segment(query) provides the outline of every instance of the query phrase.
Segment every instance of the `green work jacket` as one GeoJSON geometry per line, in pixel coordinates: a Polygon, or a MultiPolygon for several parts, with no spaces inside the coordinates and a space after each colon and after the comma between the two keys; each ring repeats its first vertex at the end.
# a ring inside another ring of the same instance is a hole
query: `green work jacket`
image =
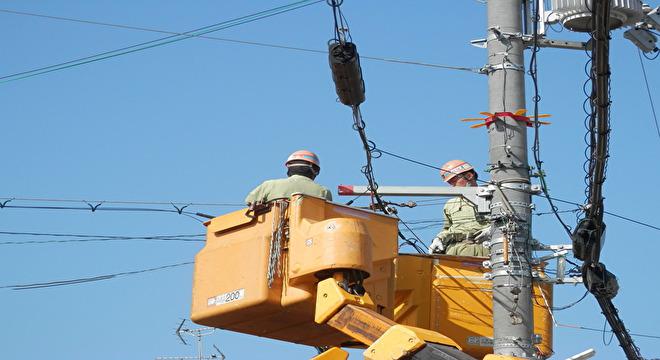
{"type": "Polygon", "coordinates": [[[289,198],[292,194],[297,193],[319,197],[328,200],[332,200],[331,192],[326,188],[316,183],[312,180],[302,175],[293,175],[287,178],[268,180],[259,185],[248,194],[245,200],[246,203],[265,202],[280,198],[289,198]]]}
{"type": "Polygon", "coordinates": [[[445,205],[443,211],[444,224],[443,229],[435,236],[442,241],[446,254],[453,255],[476,256],[488,256],[488,249],[484,247],[479,243],[475,243],[474,237],[476,233],[489,227],[490,223],[486,218],[478,213],[475,205],[461,197],[456,197],[449,200],[445,205]]]}

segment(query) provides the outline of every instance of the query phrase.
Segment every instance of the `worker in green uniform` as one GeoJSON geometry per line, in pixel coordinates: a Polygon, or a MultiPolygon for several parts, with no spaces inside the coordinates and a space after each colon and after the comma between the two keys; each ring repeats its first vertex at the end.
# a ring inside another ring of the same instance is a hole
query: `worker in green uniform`
{"type": "MultiPolygon", "coordinates": [[[[456,197],[449,200],[445,205],[443,210],[444,220],[443,229],[434,238],[429,250],[430,254],[443,254],[465,256],[489,256],[489,249],[483,246],[482,242],[490,239],[490,224],[485,217],[479,214],[475,205],[462,197],[456,197]]],[[[477,186],[477,173],[469,163],[461,160],[451,160],[442,166],[440,173],[444,181],[455,187],[477,186]]]]}
{"type": "Polygon", "coordinates": [[[248,205],[258,203],[264,203],[275,199],[284,198],[289,198],[292,194],[297,193],[319,197],[328,200],[332,200],[331,192],[326,188],[314,182],[314,180],[320,171],[320,162],[318,156],[310,151],[304,150],[300,150],[291,154],[285,163],[288,177],[281,179],[268,180],[259,185],[248,194],[245,201],[248,205]]]}

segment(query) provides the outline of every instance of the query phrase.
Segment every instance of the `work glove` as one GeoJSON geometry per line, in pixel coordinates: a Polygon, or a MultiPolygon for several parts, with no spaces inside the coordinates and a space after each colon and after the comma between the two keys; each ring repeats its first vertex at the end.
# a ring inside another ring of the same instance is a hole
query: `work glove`
{"type": "Polygon", "coordinates": [[[445,249],[444,245],[439,237],[435,237],[429,247],[429,254],[439,254],[443,253],[445,249]]]}
{"type": "Polygon", "coordinates": [[[491,237],[491,227],[487,227],[474,233],[474,238],[476,243],[481,243],[490,239],[491,237]]]}

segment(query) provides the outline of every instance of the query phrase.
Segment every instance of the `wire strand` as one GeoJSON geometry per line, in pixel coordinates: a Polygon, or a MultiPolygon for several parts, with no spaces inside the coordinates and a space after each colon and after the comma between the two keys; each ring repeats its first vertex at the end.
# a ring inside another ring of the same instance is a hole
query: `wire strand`
{"type": "MultiPolygon", "coordinates": [[[[437,170],[443,170],[442,168],[407,157],[403,156],[384,150],[381,148],[376,148],[377,151],[381,153],[409,162],[425,167],[437,170]]],[[[660,231],[660,227],[611,212],[609,211],[604,211],[604,213],[618,218],[624,220],[643,226],[656,230],[660,231]]],[[[579,207],[584,205],[579,203],[555,197],[551,197],[552,200],[561,203],[573,205],[579,207]]],[[[477,179],[478,182],[487,185],[494,185],[487,181],[483,180],[477,179]]],[[[515,191],[522,191],[524,190],[512,189],[508,190],[515,191]]]]}
{"type": "MultiPolygon", "coordinates": [[[[244,40],[234,39],[222,37],[189,34],[159,29],[104,22],[66,17],[56,16],[19,11],[8,9],[0,9],[0,12],[17,15],[28,16],[56,20],[88,24],[122,29],[156,33],[192,37],[238,44],[255,46],[279,49],[318,54],[327,55],[327,50],[321,50],[278,44],[244,40]]],[[[469,72],[477,74],[481,74],[481,70],[477,68],[439,64],[415,60],[408,60],[392,58],[380,56],[361,56],[362,59],[399,64],[441,69],[463,71],[469,72]]]]}
{"type": "Polygon", "coordinates": [[[638,54],[643,75],[650,104],[654,121],[655,126],[658,137],[660,140],[660,125],[659,125],[654,105],[653,99],[651,94],[650,87],[648,82],[647,75],[644,64],[644,62],[641,55],[641,50],[638,49],[638,54]]]}
{"type": "Polygon", "coordinates": [[[196,206],[207,206],[230,207],[245,207],[245,204],[239,203],[207,203],[184,201],[155,201],[133,200],[95,200],[73,199],[52,198],[26,197],[0,197],[0,200],[19,201],[48,202],[73,203],[83,203],[87,204],[92,203],[96,204],[100,203],[107,204],[120,204],[143,205],[173,205],[196,206]]]}
{"type": "Polygon", "coordinates": [[[262,11],[249,15],[240,17],[230,20],[199,28],[176,35],[172,35],[157,39],[136,44],[64,62],[0,77],[0,84],[23,79],[69,68],[95,62],[157,47],[225,29],[266,18],[318,3],[324,0],[303,0],[300,1],[262,11]]]}
{"type": "Polygon", "coordinates": [[[9,231],[0,231],[0,235],[11,236],[24,236],[51,237],[58,238],[51,240],[38,240],[16,241],[1,241],[0,245],[16,245],[39,244],[64,243],[81,242],[97,242],[120,241],[142,240],[149,241],[162,241],[185,242],[205,242],[205,239],[198,239],[206,234],[187,234],[165,235],[133,236],[103,235],[60,233],[25,232],[9,231]],[[59,239],[65,237],[69,239],[59,239]]]}
{"type": "Polygon", "coordinates": [[[58,280],[43,282],[39,282],[23,284],[6,285],[0,286],[0,289],[23,290],[28,290],[64,286],[100,281],[107,280],[119,277],[129,276],[158,271],[192,264],[195,262],[182,262],[180,263],[166,265],[150,268],[132,271],[86,277],[64,280],[58,280]]]}

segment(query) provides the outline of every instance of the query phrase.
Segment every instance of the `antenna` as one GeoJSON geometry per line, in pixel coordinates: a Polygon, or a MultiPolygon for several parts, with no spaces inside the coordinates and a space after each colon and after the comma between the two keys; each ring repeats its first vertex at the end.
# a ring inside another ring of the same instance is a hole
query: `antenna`
{"type": "MultiPolygon", "coordinates": [[[[155,358],[155,360],[205,360],[218,359],[218,355],[214,354],[207,356],[204,355],[203,342],[203,337],[213,334],[216,328],[207,327],[197,328],[196,329],[184,328],[185,319],[183,319],[175,331],[175,334],[184,345],[189,345],[184,339],[183,335],[191,336],[196,338],[197,348],[197,356],[160,356],[155,358]]],[[[212,344],[213,348],[217,351],[221,359],[224,360],[225,356],[215,344],[212,344]]]]}
{"type": "Polygon", "coordinates": [[[215,344],[212,345],[213,347],[218,353],[221,356],[221,360],[225,360],[226,357],[225,356],[215,344]]]}
{"type": "Polygon", "coordinates": [[[188,345],[185,340],[181,335],[181,330],[183,326],[184,322],[185,324],[186,319],[182,319],[181,323],[180,324],[175,332],[175,333],[179,338],[184,345],[188,345]]]}

